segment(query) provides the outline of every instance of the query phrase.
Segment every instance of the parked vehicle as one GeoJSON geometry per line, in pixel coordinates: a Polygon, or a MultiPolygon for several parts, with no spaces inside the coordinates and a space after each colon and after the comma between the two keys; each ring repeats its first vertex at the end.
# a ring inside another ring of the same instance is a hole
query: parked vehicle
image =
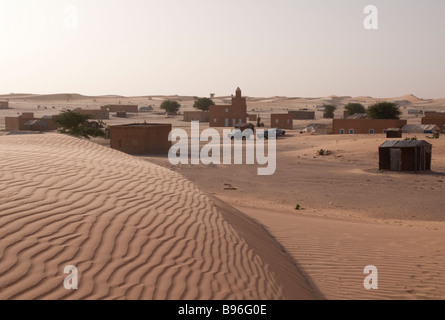
{"type": "Polygon", "coordinates": [[[228,137],[232,140],[236,139],[238,140],[240,139],[245,140],[249,138],[253,132],[251,131],[243,131],[238,128],[237,128],[233,130],[232,131],[232,132],[228,134],[228,137]]]}
{"type": "Polygon", "coordinates": [[[268,139],[269,130],[275,130],[276,137],[280,136],[284,136],[286,132],[285,130],[277,128],[271,128],[273,129],[266,130],[264,131],[264,135],[262,135],[258,134],[258,138],[263,138],[264,136],[264,139],[268,139]]]}
{"type": "Polygon", "coordinates": [[[253,124],[249,123],[245,123],[243,124],[237,125],[233,131],[228,135],[232,140],[235,139],[241,139],[245,140],[245,139],[249,138],[252,133],[255,132],[255,128],[253,124]],[[247,131],[245,130],[249,129],[252,131],[247,131]]]}

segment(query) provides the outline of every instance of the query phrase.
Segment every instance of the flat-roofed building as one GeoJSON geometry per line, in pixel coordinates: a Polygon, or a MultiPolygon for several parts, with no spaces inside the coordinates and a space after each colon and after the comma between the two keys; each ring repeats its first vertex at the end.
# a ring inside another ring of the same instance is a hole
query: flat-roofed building
{"type": "Polygon", "coordinates": [[[271,127],[274,128],[289,129],[293,130],[293,115],[291,114],[271,114],[271,127]]]}
{"type": "Polygon", "coordinates": [[[110,126],[110,142],[111,148],[130,154],[154,154],[167,153],[172,145],[168,138],[172,128],[172,124],[133,124],[114,126],[110,126]]]}
{"type": "Polygon", "coordinates": [[[407,120],[379,119],[372,119],[361,118],[357,119],[333,119],[333,134],[386,134],[389,128],[401,128],[407,124],[407,120]]]}

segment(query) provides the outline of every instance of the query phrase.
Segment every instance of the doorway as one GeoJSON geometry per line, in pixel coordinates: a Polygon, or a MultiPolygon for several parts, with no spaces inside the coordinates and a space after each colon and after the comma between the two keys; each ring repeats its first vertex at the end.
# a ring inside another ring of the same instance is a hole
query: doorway
{"type": "Polygon", "coordinates": [[[390,150],[391,166],[391,170],[394,171],[401,171],[401,149],[392,149],[390,150]]]}

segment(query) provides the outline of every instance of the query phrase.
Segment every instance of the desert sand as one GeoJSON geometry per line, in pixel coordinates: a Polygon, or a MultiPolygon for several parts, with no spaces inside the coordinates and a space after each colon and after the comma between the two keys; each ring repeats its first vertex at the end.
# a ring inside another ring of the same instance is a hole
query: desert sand
{"type": "Polygon", "coordinates": [[[0,299],[210,299],[264,299],[313,298],[311,291],[290,260],[271,239],[262,246],[254,248],[248,244],[254,241],[254,234],[242,230],[249,227],[250,222],[246,219],[244,226],[229,224],[226,217],[234,214],[216,207],[208,197],[180,175],[160,167],[87,141],[55,134],[36,136],[18,136],[0,137],[1,160],[0,199],[0,299]],[[66,291],[62,285],[64,277],[63,270],[66,265],[75,265],[79,270],[81,277],[78,291],[66,291]],[[266,253],[267,263],[262,257],[266,253]],[[277,277],[277,266],[281,273],[277,277]]]}
{"type": "Polygon", "coordinates": [[[443,209],[445,202],[442,193],[445,187],[445,142],[442,138],[433,142],[433,172],[425,174],[378,172],[378,146],[387,139],[383,135],[327,136],[311,136],[292,131],[287,137],[277,139],[277,172],[272,176],[256,177],[256,166],[172,166],[162,157],[148,157],[149,161],[156,162],[180,173],[208,192],[245,213],[263,225],[283,246],[294,259],[310,283],[328,299],[445,299],[445,216],[443,209]],[[375,291],[365,290],[363,284],[365,277],[364,268],[369,265],[377,266],[379,273],[379,289],[375,291]],[[322,157],[315,155],[320,148],[330,149],[334,154],[322,157]],[[297,203],[302,207],[299,211],[295,210],[297,203]]]}
{"type": "MultiPolygon", "coordinates": [[[[430,141],[433,145],[433,171],[425,174],[378,172],[378,148],[387,138],[382,135],[311,135],[299,132],[309,123],[330,123],[318,111],[316,121],[294,121],[294,128],[277,141],[277,172],[272,176],[256,176],[257,166],[171,165],[165,155],[138,157],[126,155],[110,149],[108,140],[85,141],[56,134],[9,136],[0,131],[0,176],[0,299],[341,299],[445,299],[445,199],[442,195],[445,187],[445,138],[430,141]],[[76,264],[82,274],[79,291],[67,292],[63,287],[63,266],[76,264]],[[379,271],[379,289],[371,292],[363,288],[364,266],[375,265],[379,271]],[[333,151],[330,156],[318,156],[316,151],[322,148],[333,151]]],[[[131,97],[86,97],[78,95],[13,95],[0,97],[0,101],[10,99],[12,110],[0,110],[0,130],[4,116],[32,110],[38,116],[56,114],[63,108],[83,107],[92,109],[108,103],[130,103],[155,106],[154,112],[135,115],[127,119],[110,118],[109,125],[142,121],[168,123],[189,131],[189,123],[182,122],[182,116],[166,117],[158,108],[164,99],[175,99],[183,105],[182,111],[192,110],[193,97],[163,96],[131,97]]],[[[360,102],[366,105],[383,100],[397,101],[409,123],[420,123],[420,118],[408,114],[409,109],[445,111],[445,99],[426,100],[410,95],[392,98],[350,97],[294,98],[282,97],[248,98],[248,111],[261,115],[268,127],[268,114],[303,108],[313,109],[324,103],[360,102]]],[[[215,102],[223,103],[231,97],[216,97],[215,102]]],[[[340,118],[344,110],[340,107],[335,114],[340,118]]],[[[427,139],[425,134],[417,134],[418,139],[427,139]]]]}

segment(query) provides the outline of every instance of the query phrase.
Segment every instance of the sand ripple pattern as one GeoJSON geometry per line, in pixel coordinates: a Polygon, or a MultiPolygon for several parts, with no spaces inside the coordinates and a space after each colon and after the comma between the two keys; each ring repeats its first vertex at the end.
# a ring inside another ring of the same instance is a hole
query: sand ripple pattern
{"type": "Polygon", "coordinates": [[[90,142],[56,134],[37,136],[0,136],[0,299],[243,299],[284,299],[282,285],[259,256],[255,254],[207,197],[189,181],[174,172],[90,142]],[[79,271],[79,289],[68,291],[63,287],[64,269],[68,265],[75,265],[79,271]]]}

